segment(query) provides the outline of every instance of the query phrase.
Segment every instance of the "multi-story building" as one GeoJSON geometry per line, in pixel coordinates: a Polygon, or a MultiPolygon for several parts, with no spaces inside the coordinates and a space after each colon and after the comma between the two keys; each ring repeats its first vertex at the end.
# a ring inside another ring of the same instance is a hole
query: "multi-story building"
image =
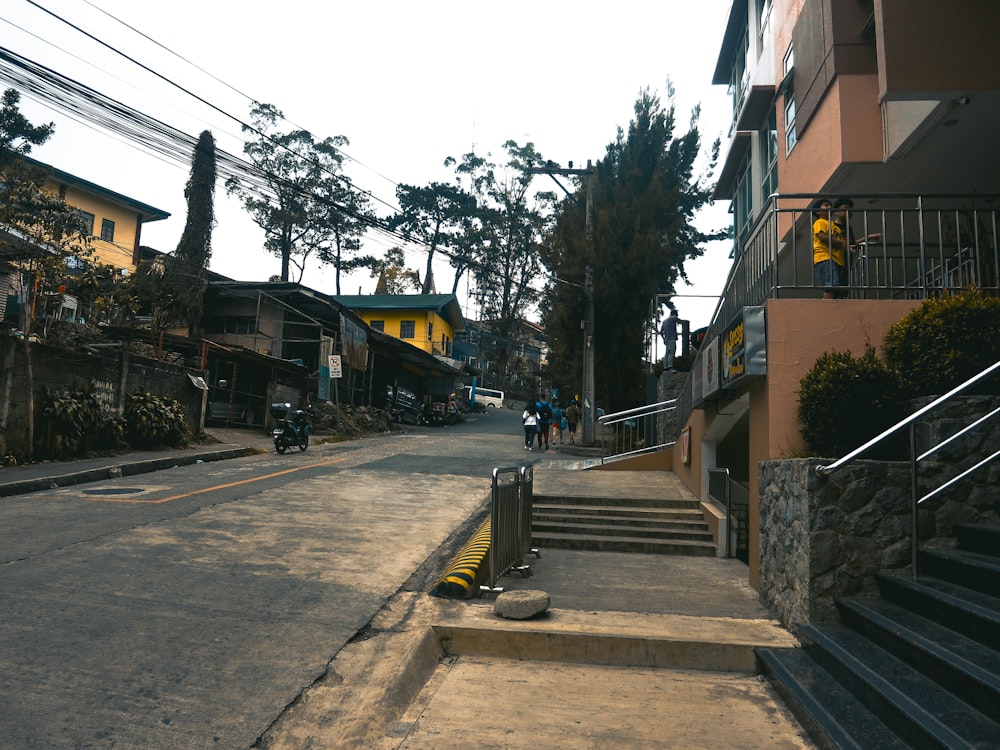
{"type": "MultiPolygon", "coordinates": [[[[79,212],[86,225],[86,231],[90,238],[91,256],[88,261],[111,266],[127,273],[134,271],[139,261],[142,228],[145,223],[168,218],[171,214],[64,171],[27,159],[32,163],[46,168],[50,173],[45,187],[79,212]]],[[[24,282],[14,268],[6,265],[4,273],[0,274],[0,305],[7,305],[1,310],[7,319],[16,318],[24,282]]],[[[17,257],[19,252],[15,246],[12,256],[17,257]]]]}
{"type": "Polygon", "coordinates": [[[823,351],[848,350],[859,356],[922,299],[972,285],[998,293],[1000,177],[994,130],[1000,114],[1000,51],[992,37],[1000,24],[1000,2],[961,0],[946,5],[928,0],[733,0],[712,82],[730,87],[733,120],[714,197],[731,201],[734,230],[733,265],[718,307],[685,389],[680,423],[684,429],[674,456],[675,472],[696,494],[706,497],[709,470],[724,466],[749,499],[749,574],[752,585],[759,585],[759,505],[756,467],[763,460],[801,455],[803,446],[796,419],[798,382],[823,351]],[[813,276],[812,207],[817,197],[853,199],[847,219],[858,242],[844,299],[823,299],[824,286],[813,276]]]}

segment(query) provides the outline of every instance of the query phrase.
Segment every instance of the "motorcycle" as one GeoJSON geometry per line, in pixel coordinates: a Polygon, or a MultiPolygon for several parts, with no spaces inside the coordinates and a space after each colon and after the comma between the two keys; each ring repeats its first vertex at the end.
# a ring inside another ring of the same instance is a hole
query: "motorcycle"
{"type": "Polygon", "coordinates": [[[308,448],[311,427],[309,420],[309,414],[303,410],[297,410],[289,416],[291,409],[291,403],[272,403],[270,409],[271,413],[275,420],[272,436],[277,454],[283,454],[293,446],[297,446],[301,452],[308,448]]]}

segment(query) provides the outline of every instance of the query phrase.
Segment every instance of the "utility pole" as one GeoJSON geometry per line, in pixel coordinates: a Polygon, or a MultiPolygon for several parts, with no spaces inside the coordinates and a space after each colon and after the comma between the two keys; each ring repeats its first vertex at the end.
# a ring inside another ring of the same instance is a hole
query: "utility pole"
{"type": "MultiPolygon", "coordinates": [[[[583,362],[582,385],[582,440],[586,445],[594,442],[596,421],[594,351],[593,333],[594,329],[593,269],[589,262],[586,266],[584,287],[585,305],[585,316],[582,322],[583,332],[583,362]]],[[[572,193],[568,190],[556,179],[554,175],[577,176],[584,176],[586,185],[585,224],[588,249],[592,259],[594,255],[593,214],[593,190],[592,177],[595,171],[589,159],[586,169],[574,169],[571,161],[568,170],[554,166],[530,167],[526,170],[529,174],[548,174],[567,195],[572,197],[572,193]]]]}

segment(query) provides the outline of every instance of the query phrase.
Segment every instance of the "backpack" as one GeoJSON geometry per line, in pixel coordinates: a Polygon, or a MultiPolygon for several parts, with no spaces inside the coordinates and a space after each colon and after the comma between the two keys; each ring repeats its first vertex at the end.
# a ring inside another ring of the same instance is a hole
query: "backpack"
{"type": "Polygon", "coordinates": [[[547,402],[543,402],[539,411],[539,415],[542,422],[552,422],[552,410],[551,405],[547,402]]]}

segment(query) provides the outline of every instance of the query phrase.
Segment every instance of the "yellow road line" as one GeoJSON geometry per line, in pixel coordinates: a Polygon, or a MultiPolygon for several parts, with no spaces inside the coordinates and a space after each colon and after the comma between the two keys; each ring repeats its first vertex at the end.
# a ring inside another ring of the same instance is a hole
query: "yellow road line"
{"type": "Polygon", "coordinates": [[[161,504],[202,494],[260,481],[289,474],[307,469],[330,465],[345,461],[348,456],[340,456],[336,458],[287,469],[269,474],[228,483],[204,488],[156,500],[131,499],[121,498],[85,497],[89,502],[128,504],[161,504]]]}

